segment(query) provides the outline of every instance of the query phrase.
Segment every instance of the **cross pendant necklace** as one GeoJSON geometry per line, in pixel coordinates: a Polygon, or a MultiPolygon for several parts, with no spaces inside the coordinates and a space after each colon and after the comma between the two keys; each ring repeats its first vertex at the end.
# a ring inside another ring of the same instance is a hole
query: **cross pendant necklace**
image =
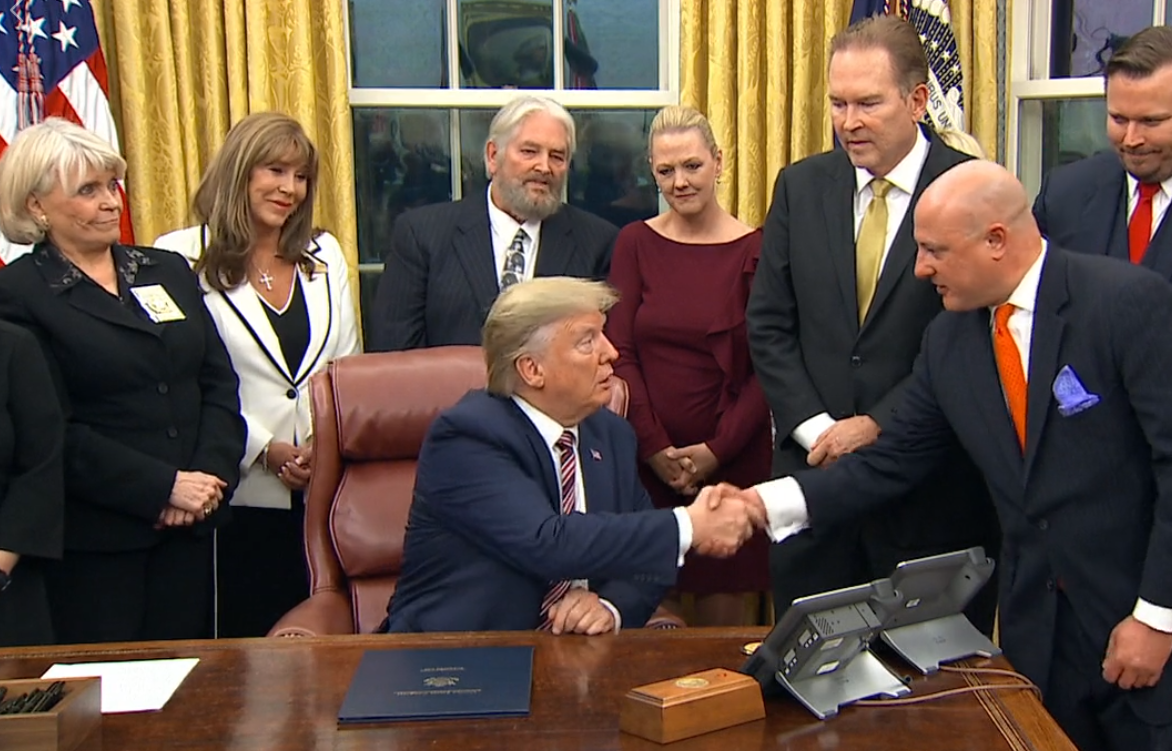
{"type": "Polygon", "coordinates": [[[274,278],[269,274],[267,270],[260,270],[259,280],[261,284],[263,284],[267,291],[271,291],[274,278]]]}

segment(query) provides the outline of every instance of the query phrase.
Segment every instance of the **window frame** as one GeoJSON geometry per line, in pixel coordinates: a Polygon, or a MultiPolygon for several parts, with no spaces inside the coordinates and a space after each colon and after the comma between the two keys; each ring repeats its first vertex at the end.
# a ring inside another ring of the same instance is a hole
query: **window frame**
{"type": "MultiPolygon", "coordinates": [[[[576,90],[563,88],[565,75],[563,22],[566,0],[552,0],[553,30],[554,89],[506,89],[460,88],[459,75],[450,75],[448,88],[389,88],[355,87],[349,0],[342,0],[349,108],[448,109],[450,121],[450,144],[453,163],[458,164],[462,154],[460,111],[474,109],[498,109],[522,92],[548,96],[570,110],[592,109],[607,110],[638,109],[656,109],[679,103],[681,94],[681,28],[682,0],[658,0],[659,89],[610,89],[576,90]]],[[[452,72],[458,71],[458,26],[459,0],[446,0],[447,67],[452,72]]],[[[463,197],[459,170],[453,169],[451,190],[454,201],[463,197]]],[[[381,272],[383,263],[367,262],[357,264],[359,273],[381,272]]]]}
{"type": "MultiPolygon", "coordinates": [[[[1013,0],[1009,31],[1010,43],[1008,107],[1006,115],[1006,164],[1023,182],[1031,196],[1039,191],[1042,177],[1043,139],[1044,124],[1041,109],[1023,111],[1023,105],[1030,102],[1042,103],[1053,100],[1086,100],[1102,98],[1105,92],[1105,82],[1102,76],[1062,78],[1048,78],[1051,29],[1051,2],[1047,0],[1013,0]],[[1045,76],[1034,74],[1044,70],[1045,76]]],[[[1152,25],[1165,25],[1167,21],[1168,0],[1153,0],[1152,25]]]]}

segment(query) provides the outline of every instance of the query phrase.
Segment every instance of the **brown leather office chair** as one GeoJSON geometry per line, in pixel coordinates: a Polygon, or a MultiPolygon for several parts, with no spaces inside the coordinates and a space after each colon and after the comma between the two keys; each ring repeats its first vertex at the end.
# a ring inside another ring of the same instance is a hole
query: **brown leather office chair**
{"type": "MultiPolygon", "coordinates": [[[[468,390],[485,386],[485,368],[481,348],[452,346],[400,352],[364,354],[339,359],[311,380],[314,433],[314,472],[306,494],[306,551],[310,574],[310,597],[285,615],[270,631],[269,636],[305,636],[372,632],[381,622],[400,573],[406,524],[411,501],[418,453],[429,425],[440,411],[454,404],[468,390]]],[[[609,408],[625,416],[628,395],[625,382],[617,381],[609,408]]],[[[684,623],[661,608],[646,626],[650,628],[677,628],[684,623]]]]}

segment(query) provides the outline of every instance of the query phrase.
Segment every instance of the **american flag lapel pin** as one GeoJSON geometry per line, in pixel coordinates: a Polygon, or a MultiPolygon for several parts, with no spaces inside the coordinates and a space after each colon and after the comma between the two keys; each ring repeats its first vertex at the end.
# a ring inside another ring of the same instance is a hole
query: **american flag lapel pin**
{"type": "Polygon", "coordinates": [[[591,448],[590,453],[591,457],[594,461],[599,462],[603,461],[602,460],[602,454],[596,449],[591,448]]]}

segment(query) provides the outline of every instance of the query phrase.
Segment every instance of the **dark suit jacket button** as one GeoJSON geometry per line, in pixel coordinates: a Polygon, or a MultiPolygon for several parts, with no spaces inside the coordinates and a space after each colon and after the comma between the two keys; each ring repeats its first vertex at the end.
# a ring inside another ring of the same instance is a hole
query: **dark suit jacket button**
{"type": "Polygon", "coordinates": [[[1037,523],[1037,527],[1039,530],[1044,532],[1048,530],[1048,521],[1045,519],[1040,519],[1037,523]]]}
{"type": "Polygon", "coordinates": [[[296,399],[298,395],[297,389],[290,388],[286,393],[287,398],[291,400],[296,399]]]}
{"type": "Polygon", "coordinates": [[[159,393],[164,395],[168,393],[169,389],[168,385],[165,383],[159,383],[157,389],[159,393]]]}
{"type": "Polygon", "coordinates": [[[861,366],[862,362],[862,357],[855,355],[850,358],[850,362],[853,367],[857,367],[861,366]]]}
{"type": "Polygon", "coordinates": [[[177,438],[179,434],[177,428],[173,427],[169,427],[167,430],[167,434],[169,438],[177,438]]]}

